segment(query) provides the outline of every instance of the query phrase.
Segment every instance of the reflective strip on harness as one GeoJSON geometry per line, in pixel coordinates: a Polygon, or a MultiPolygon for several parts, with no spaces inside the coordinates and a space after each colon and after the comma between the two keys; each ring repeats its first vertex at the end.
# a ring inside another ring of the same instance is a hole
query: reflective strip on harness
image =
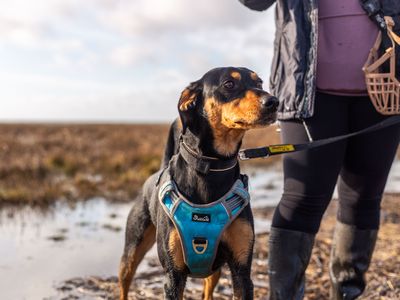
{"type": "Polygon", "coordinates": [[[185,262],[190,271],[190,275],[194,277],[205,277],[213,273],[212,267],[214,262],[221,236],[227,226],[236,218],[249,202],[249,193],[241,180],[237,180],[229,192],[220,199],[209,204],[199,205],[193,204],[182,196],[177,189],[174,181],[168,181],[160,188],[159,199],[165,211],[174,224],[179,234],[181,239],[185,262]]]}

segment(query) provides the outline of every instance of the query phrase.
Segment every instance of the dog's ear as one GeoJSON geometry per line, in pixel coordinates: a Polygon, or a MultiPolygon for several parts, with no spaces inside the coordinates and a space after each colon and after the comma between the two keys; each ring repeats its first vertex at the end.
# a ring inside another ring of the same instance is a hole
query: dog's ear
{"type": "Polygon", "coordinates": [[[180,97],[179,101],[178,106],[179,111],[182,112],[188,111],[196,106],[196,101],[197,99],[200,95],[202,91],[201,85],[200,81],[196,81],[191,83],[190,84],[190,85],[183,90],[180,97]]]}
{"type": "Polygon", "coordinates": [[[201,80],[192,83],[182,91],[178,104],[178,108],[180,116],[182,123],[182,133],[185,133],[186,128],[187,128],[191,121],[194,117],[194,112],[196,107],[200,101],[203,92],[201,80]]]}

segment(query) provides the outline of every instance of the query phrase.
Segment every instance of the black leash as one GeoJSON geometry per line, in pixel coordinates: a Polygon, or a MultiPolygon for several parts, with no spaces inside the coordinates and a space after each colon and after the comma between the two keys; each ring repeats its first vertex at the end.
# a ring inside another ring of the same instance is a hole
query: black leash
{"type": "Polygon", "coordinates": [[[396,124],[400,124],[400,115],[395,115],[397,116],[392,116],[376,124],[361,130],[348,134],[319,140],[308,143],[300,144],[283,144],[271,145],[257,148],[241,149],[238,155],[240,160],[246,160],[256,158],[265,158],[270,156],[307,150],[319,147],[337,142],[351,137],[376,131],[396,124]]]}

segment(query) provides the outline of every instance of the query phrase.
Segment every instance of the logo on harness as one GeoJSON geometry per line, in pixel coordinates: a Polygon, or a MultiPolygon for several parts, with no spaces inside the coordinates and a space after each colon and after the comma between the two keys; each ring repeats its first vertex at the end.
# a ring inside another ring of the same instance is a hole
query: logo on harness
{"type": "Polygon", "coordinates": [[[197,222],[205,222],[209,223],[211,222],[211,218],[210,214],[204,214],[196,213],[192,213],[192,221],[197,222]]]}

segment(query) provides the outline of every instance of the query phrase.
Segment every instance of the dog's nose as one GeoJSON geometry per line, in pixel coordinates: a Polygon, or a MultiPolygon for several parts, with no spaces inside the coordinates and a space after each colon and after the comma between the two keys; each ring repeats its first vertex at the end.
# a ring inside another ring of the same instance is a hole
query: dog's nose
{"type": "Polygon", "coordinates": [[[272,96],[265,96],[261,98],[261,102],[262,106],[268,109],[276,109],[278,107],[279,101],[276,97],[272,96]]]}

